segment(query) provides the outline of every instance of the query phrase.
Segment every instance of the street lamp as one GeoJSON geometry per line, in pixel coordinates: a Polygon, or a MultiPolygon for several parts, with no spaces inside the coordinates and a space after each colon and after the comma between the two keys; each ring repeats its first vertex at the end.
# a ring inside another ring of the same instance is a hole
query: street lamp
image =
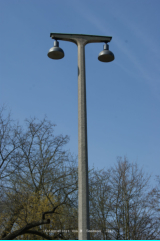
{"type": "Polygon", "coordinates": [[[51,33],[50,36],[53,39],[55,39],[54,46],[50,49],[48,53],[48,57],[52,59],[60,59],[64,57],[64,52],[59,46],[58,40],[69,41],[75,43],[78,47],[78,236],[79,240],[85,240],[89,239],[89,194],[88,189],[89,191],[88,182],[88,157],[87,136],[87,120],[86,97],[86,89],[85,66],[85,45],[89,43],[93,43],[104,42],[104,50],[99,54],[98,59],[103,62],[110,62],[114,60],[114,54],[110,51],[107,43],[111,41],[112,37],[92,35],[74,34],[51,33]]]}

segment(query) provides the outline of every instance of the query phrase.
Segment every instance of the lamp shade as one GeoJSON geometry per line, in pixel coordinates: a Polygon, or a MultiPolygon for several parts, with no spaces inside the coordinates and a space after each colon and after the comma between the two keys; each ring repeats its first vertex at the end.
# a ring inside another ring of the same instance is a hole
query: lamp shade
{"type": "Polygon", "coordinates": [[[50,48],[49,52],[48,53],[48,57],[52,59],[62,59],[64,56],[64,52],[59,46],[59,42],[55,40],[54,45],[54,47],[50,48]]]}
{"type": "Polygon", "coordinates": [[[114,55],[109,49],[109,48],[108,44],[105,44],[104,46],[104,50],[99,53],[98,60],[102,62],[110,62],[114,60],[114,55]]]}

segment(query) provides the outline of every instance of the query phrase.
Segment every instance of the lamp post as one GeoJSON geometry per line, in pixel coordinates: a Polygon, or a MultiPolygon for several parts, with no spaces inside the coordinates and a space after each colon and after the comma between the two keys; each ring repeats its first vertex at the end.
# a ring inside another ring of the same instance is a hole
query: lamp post
{"type": "Polygon", "coordinates": [[[88,169],[88,158],[87,135],[87,120],[86,97],[86,88],[85,65],[85,45],[89,43],[93,43],[104,42],[104,50],[99,54],[98,59],[103,62],[110,62],[114,60],[114,54],[110,51],[107,43],[111,41],[112,37],[91,35],[73,34],[51,33],[50,36],[53,39],[55,39],[54,46],[50,49],[48,53],[48,57],[52,59],[60,59],[64,57],[64,52],[59,46],[59,44],[57,40],[61,40],[68,41],[75,43],[78,47],[78,236],[79,240],[85,240],[89,239],[89,204],[88,169]]]}

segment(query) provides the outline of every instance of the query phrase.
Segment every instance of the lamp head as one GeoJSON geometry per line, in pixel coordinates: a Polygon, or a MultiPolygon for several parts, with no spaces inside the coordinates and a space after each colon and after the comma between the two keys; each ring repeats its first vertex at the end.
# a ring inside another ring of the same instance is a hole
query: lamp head
{"type": "Polygon", "coordinates": [[[114,55],[110,50],[109,52],[109,47],[107,43],[105,43],[104,46],[104,50],[99,53],[98,60],[102,62],[110,62],[114,60],[114,55]]]}
{"type": "Polygon", "coordinates": [[[52,59],[62,59],[64,57],[64,53],[63,50],[59,47],[59,43],[56,39],[54,42],[54,47],[50,48],[49,52],[48,53],[48,57],[52,59]]]}

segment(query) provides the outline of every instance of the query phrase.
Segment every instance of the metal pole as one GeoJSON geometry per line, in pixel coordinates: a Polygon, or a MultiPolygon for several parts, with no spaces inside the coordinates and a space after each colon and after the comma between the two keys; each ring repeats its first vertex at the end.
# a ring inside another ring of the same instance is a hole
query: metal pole
{"type": "MultiPolygon", "coordinates": [[[[78,47],[78,236],[79,240],[85,240],[90,239],[90,233],[86,231],[89,230],[89,198],[88,175],[88,156],[87,135],[87,119],[86,96],[86,88],[85,65],[85,45],[89,43],[96,43],[103,42],[107,43],[111,41],[112,37],[92,35],[75,34],[51,33],[50,36],[53,39],[74,42],[78,47]]],[[[48,57],[53,58],[49,54],[48,57]]],[[[53,51],[51,47],[50,51],[53,51]]]]}
{"type": "Polygon", "coordinates": [[[89,231],[89,202],[88,181],[88,157],[87,136],[87,118],[86,97],[86,87],[85,66],[85,41],[83,40],[79,40],[78,43],[78,239],[81,240],[88,240],[90,235],[87,231],[88,229],[89,231]]]}

